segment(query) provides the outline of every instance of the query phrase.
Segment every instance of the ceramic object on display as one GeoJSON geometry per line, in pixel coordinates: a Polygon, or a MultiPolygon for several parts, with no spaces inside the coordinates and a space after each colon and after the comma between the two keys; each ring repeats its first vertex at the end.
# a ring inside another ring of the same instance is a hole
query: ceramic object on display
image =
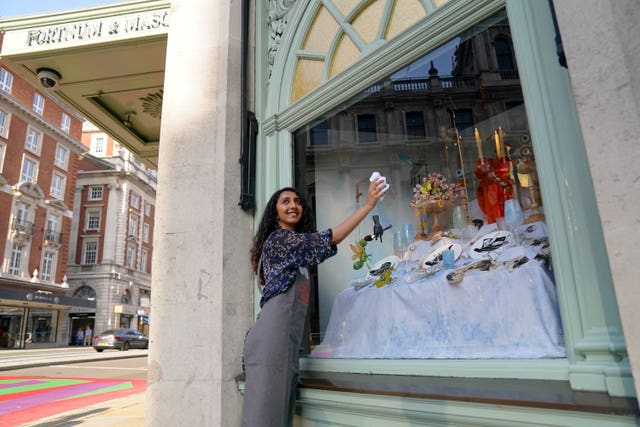
{"type": "Polygon", "coordinates": [[[385,272],[391,269],[395,270],[400,261],[400,258],[394,255],[392,255],[382,259],[375,263],[365,278],[372,280],[374,280],[385,272]]]}
{"type": "Polygon", "coordinates": [[[485,259],[494,258],[498,252],[504,248],[516,245],[515,244],[515,238],[512,232],[505,230],[498,230],[487,234],[477,239],[471,246],[469,250],[469,256],[473,259],[485,259]]]}
{"type": "Polygon", "coordinates": [[[443,260],[443,252],[449,250],[453,251],[453,263],[459,258],[462,253],[462,247],[460,244],[453,242],[449,239],[443,239],[439,245],[427,255],[421,259],[421,264],[425,267],[442,264],[443,260]]]}

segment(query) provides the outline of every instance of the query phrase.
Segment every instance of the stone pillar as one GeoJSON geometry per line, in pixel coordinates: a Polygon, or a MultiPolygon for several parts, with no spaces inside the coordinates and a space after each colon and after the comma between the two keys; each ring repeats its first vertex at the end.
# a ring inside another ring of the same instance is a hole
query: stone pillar
{"type": "Polygon", "coordinates": [[[241,371],[241,354],[244,335],[251,322],[253,310],[252,279],[248,255],[251,243],[253,218],[238,207],[240,191],[240,128],[241,2],[226,0],[173,0],[167,51],[158,173],[151,300],[152,304],[146,426],[240,426],[242,399],[234,379],[241,371]]]}

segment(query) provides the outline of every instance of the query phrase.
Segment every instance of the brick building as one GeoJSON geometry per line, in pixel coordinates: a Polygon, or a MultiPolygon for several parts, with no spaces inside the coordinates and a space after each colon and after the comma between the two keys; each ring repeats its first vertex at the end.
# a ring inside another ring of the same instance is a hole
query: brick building
{"type": "Polygon", "coordinates": [[[5,243],[0,245],[0,348],[22,348],[32,346],[54,346],[66,342],[68,330],[67,320],[63,315],[64,310],[73,307],[95,307],[94,301],[69,297],[67,293],[66,270],[72,215],[73,196],[79,156],[86,149],[81,145],[82,118],[63,103],[25,80],[0,60],[0,241],[5,243]]]}

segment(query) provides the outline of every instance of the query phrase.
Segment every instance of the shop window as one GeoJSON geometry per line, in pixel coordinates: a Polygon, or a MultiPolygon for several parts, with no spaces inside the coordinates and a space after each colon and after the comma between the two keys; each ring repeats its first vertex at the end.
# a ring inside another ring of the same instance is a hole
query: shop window
{"type": "Polygon", "coordinates": [[[524,102],[519,80],[491,80],[489,69],[478,69],[478,62],[489,64],[495,48],[502,68],[514,70],[513,57],[507,58],[500,41],[491,45],[492,34],[510,34],[504,14],[446,43],[372,86],[380,89],[365,91],[311,122],[327,122],[327,132],[341,142],[325,150],[314,150],[304,139],[306,125],[294,132],[295,184],[312,201],[319,231],[335,225],[364,203],[363,189],[367,189],[372,171],[385,175],[392,189],[333,256],[311,272],[316,302],[311,308],[311,358],[401,359],[566,358],[565,351],[537,170],[526,120],[513,127],[508,106],[519,105],[524,115],[524,102]],[[446,83],[434,88],[428,71],[434,66],[438,69],[438,79],[446,83]],[[424,131],[423,140],[408,141],[410,122],[416,135],[424,131]],[[373,215],[380,226],[390,228],[381,234],[374,229],[373,215]],[[429,126],[419,132],[420,118],[429,118],[429,126]],[[356,117],[356,134],[348,121],[339,118],[356,117]],[[377,127],[376,117],[385,118],[383,126],[377,127]]]}
{"type": "Polygon", "coordinates": [[[25,311],[24,308],[9,307],[0,305],[0,348],[19,348],[23,347],[23,342],[29,340],[29,336],[21,336],[20,331],[25,311]]]}
{"type": "Polygon", "coordinates": [[[52,343],[56,342],[56,337],[58,313],[56,310],[30,308],[28,312],[28,319],[27,330],[33,343],[52,343]]]}

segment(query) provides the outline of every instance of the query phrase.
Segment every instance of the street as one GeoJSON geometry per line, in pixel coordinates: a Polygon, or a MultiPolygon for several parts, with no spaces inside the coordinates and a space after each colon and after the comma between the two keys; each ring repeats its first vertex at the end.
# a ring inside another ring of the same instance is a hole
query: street
{"type": "Polygon", "coordinates": [[[126,359],[115,359],[82,363],[74,362],[57,365],[44,366],[2,371],[2,376],[41,376],[57,378],[65,377],[82,378],[102,378],[121,379],[142,380],[146,381],[147,369],[147,357],[138,357],[126,359]]]}
{"type": "Polygon", "coordinates": [[[98,353],[89,348],[60,348],[50,349],[0,352],[0,384],[0,425],[10,427],[46,426],[50,427],[110,425],[144,426],[144,392],[146,388],[147,364],[146,350],[114,351],[98,353]],[[11,365],[20,366],[14,369],[6,368],[11,365]]]}

